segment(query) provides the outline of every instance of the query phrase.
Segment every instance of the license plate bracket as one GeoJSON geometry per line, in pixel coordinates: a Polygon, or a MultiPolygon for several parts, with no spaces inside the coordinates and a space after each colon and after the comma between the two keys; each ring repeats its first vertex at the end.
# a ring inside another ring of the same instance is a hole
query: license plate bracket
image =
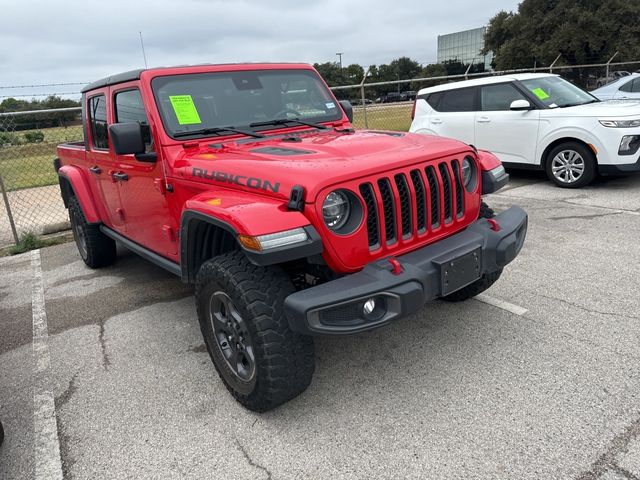
{"type": "Polygon", "coordinates": [[[440,259],[436,262],[440,268],[441,288],[442,296],[445,296],[458,290],[480,279],[482,270],[482,249],[478,247],[472,250],[444,260],[440,259]]]}

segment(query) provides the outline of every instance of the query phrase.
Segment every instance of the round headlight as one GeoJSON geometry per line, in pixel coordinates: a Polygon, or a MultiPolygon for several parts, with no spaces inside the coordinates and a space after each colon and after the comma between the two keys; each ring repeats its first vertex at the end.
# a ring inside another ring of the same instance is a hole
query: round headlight
{"type": "Polygon", "coordinates": [[[348,220],[351,208],[349,199],[346,194],[340,191],[333,191],[327,195],[322,207],[324,222],[331,230],[337,230],[344,226],[348,220]]]}
{"type": "Polygon", "coordinates": [[[473,176],[472,173],[472,164],[468,157],[463,158],[462,167],[462,174],[464,185],[464,186],[468,188],[469,184],[471,181],[473,176]]]}

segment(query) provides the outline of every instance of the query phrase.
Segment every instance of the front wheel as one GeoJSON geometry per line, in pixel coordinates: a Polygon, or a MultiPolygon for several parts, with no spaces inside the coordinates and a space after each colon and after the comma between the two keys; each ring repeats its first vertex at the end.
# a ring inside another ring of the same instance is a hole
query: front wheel
{"type": "Polygon", "coordinates": [[[592,182],[596,175],[596,159],[594,153],[585,145],[575,142],[567,142],[559,145],[552,149],[547,156],[546,161],[546,172],[549,179],[557,185],[564,188],[579,188],[587,185],[592,182]]]}
{"type": "Polygon", "coordinates": [[[233,252],[213,258],[202,265],[197,276],[195,293],[199,322],[207,348],[217,372],[228,390],[243,406],[254,411],[267,411],[297,396],[310,385],[314,369],[314,347],[312,338],[300,335],[290,330],[284,311],[284,299],[295,290],[286,273],[277,267],[259,267],[251,264],[242,252],[233,252]]]}

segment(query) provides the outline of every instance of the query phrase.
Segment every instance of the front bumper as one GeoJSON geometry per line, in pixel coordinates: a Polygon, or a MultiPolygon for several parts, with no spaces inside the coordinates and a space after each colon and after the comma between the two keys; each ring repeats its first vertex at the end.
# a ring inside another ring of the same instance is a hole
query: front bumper
{"type": "Polygon", "coordinates": [[[603,175],[618,175],[630,173],[635,173],[640,172],[640,158],[634,163],[626,164],[616,164],[612,165],[608,164],[599,164],[598,167],[599,173],[603,175]]]}
{"type": "Polygon", "coordinates": [[[467,281],[470,275],[480,275],[497,271],[512,261],[521,250],[527,231],[527,213],[519,207],[512,207],[494,218],[500,228],[497,232],[486,219],[479,219],[464,230],[445,239],[397,258],[402,271],[394,273],[389,259],[383,259],[365,266],[362,271],[289,295],[285,301],[285,310],[291,329],[302,334],[351,334],[373,329],[415,312],[427,302],[457,290],[476,280],[477,276],[467,281]],[[384,308],[383,312],[373,318],[363,315],[364,303],[374,296],[384,308]]]}

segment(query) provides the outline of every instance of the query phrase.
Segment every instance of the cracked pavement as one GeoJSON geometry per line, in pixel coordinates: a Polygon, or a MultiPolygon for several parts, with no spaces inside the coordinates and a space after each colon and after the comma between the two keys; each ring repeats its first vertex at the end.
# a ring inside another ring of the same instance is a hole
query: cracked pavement
{"type": "MultiPolygon", "coordinates": [[[[246,411],[233,400],[217,377],[200,335],[191,288],[159,268],[123,250],[116,265],[96,272],[85,268],[72,243],[41,250],[51,365],[49,372],[65,479],[183,478],[276,479],[316,478],[357,479],[390,478],[640,480],[640,241],[640,176],[605,179],[579,191],[555,188],[538,174],[513,172],[509,187],[487,199],[497,211],[518,203],[530,213],[529,234],[523,251],[487,295],[528,309],[523,316],[474,300],[458,304],[432,302],[417,314],[381,330],[345,338],[316,339],[316,374],[306,393],[270,413],[258,414],[246,411]]],[[[8,437],[0,450],[0,479],[34,478],[34,419],[31,291],[33,276],[28,255],[0,259],[0,415],[8,437]]]]}

